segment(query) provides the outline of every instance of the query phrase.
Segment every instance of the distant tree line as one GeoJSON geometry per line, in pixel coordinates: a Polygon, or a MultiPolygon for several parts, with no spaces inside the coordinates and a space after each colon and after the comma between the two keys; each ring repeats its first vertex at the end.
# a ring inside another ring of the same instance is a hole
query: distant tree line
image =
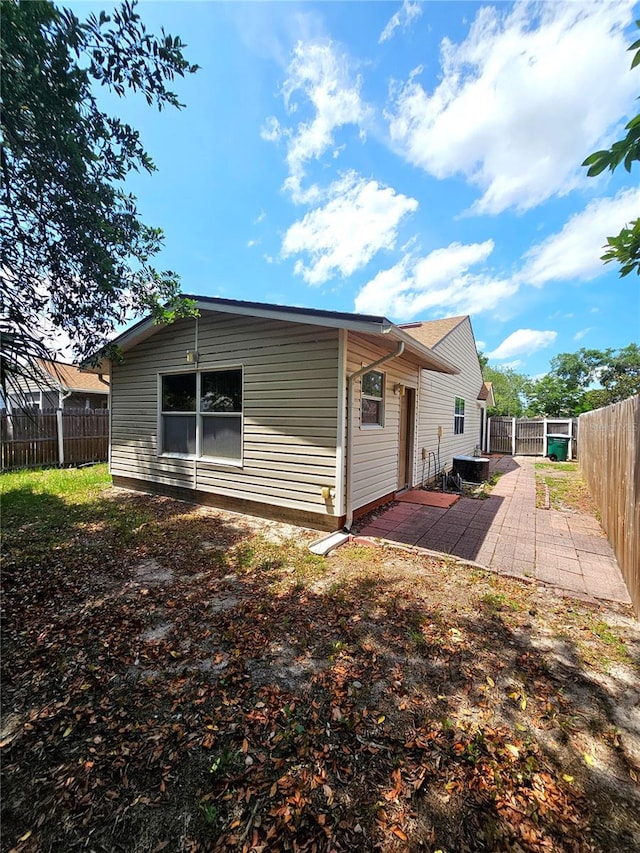
{"type": "Polygon", "coordinates": [[[489,366],[487,357],[479,353],[484,379],[493,383],[495,406],[489,413],[496,416],[529,417],[545,416],[552,417],[575,417],[582,413],[618,402],[640,393],[640,346],[632,343],[617,350],[610,348],[603,350],[583,348],[574,353],[561,353],[551,359],[549,371],[541,377],[531,378],[512,369],[489,366]]]}

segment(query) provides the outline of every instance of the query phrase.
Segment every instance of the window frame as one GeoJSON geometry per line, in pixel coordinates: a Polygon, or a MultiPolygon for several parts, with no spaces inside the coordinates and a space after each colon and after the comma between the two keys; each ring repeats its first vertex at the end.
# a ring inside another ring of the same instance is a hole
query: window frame
{"type": "Polygon", "coordinates": [[[465,413],[466,403],[464,398],[456,396],[454,399],[454,435],[465,435],[465,413]],[[459,409],[459,402],[461,405],[461,412],[459,409]]]}
{"type": "Polygon", "coordinates": [[[174,368],[157,373],[157,457],[193,460],[225,466],[236,467],[244,467],[244,364],[235,363],[211,366],[198,365],[195,369],[174,368]],[[228,372],[232,370],[239,370],[241,374],[241,412],[201,412],[201,386],[203,374],[228,372]],[[203,427],[203,418],[210,416],[220,416],[236,418],[240,420],[240,454],[238,458],[205,455],[202,451],[203,427]],[[163,410],[163,377],[178,375],[195,375],[196,379],[195,400],[195,410],[188,412],[172,412],[163,410]],[[164,450],[164,416],[171,415],[193,416],[195,420],[195,436],[196,448],[195,453],[178,453],[164,450]]]}
{"type": "Polygon", "coordinates": [[[376,370],[372,370],[362,375],[361,380],[360,420],[360,428],[366,430],[373,430],[384,429],[386,408],[385,405],[386,379],[386,374],[382,371],[376,370]],[[363,403],[364,399],[373,400],[380,403],[380,415],[377,423],[364,423],[362,415],[363,403]],[[369,394],[364,391],[364,378],[371,374],[376,374],[380,376],[382,381],[382,390],[380,396],[369,394]]]}

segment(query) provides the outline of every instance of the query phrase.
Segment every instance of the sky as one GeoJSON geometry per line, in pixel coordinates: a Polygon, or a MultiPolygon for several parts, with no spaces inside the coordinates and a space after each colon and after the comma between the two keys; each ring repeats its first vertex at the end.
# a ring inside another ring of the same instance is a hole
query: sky
{"type": "MultiPolygon", "coordinates": [[[[640,340],[640,284],[635,274],[621,280],[616,266],[599,260],[606,238],[640,214],[640,166],[588,179],[582,160],[624,135],[624,124],[639,111],[640,67],[631,72],[629,46],[638,36],[639,5],[626,2],[469,3],[465,2],[149,2],[138,5],[147,29],[179,35],[187,45],[184,55],[202,69],[173,86],[186,108],[157,112],[133,95],[116,103],[118,114],[137,128],[158,169],[152,176],[133,174],[127,185],[138,198],[143,221],[165,230],[165,246],[156,266],[178,272],[185,293],[381,315],[399,323],[470,314],[478,346],[496,367],[510,367],[533,377],[545,374],[554,355],[583,348],[618,348],[640,340]]],[[[79,16],[109,4],[70,3],[79,16]]]]}

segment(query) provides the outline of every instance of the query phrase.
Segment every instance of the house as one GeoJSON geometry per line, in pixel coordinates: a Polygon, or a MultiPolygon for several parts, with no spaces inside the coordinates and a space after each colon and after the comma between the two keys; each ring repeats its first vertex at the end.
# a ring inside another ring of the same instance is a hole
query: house
{"type": "Polygon", "coordinates": [[[6,408],[9,413],[18,409],[41,410],[55,408],[93,409],[108,408],[109,385],[108,378],[103,375],[83,371],[78,366],[56,360],[36,359],[30,370],[29,375],[12,378],[6,397],[6,408]]]}
{"type": "Polygon", "coordinates": [[[146,318],[115,339],[123,358],[93,368],[111,375],[111,441],[110,468],[114,485],[163,494],[329,530],[351,525],[354,515],[393,498],[397,491],[420,483],[426,478],[428,464],[451,468],[453,454],[470,454],[482,440],[486,399],[469,317],[399,326],[383,317],[299,308],[215,298],[194,297],[200,315],[160,327],[146,318]]]}
{"type": "Polygon", "coordinates": [[[428,456],[426,477],[420,477],[422,481],[431,479],[434,470],[450,469],[453,456],[470,454],[477,448],[483,451],[487,449],[487,409],[495,405],[491,383],[484,382],[477,354],[477,348],[469,316],[459,316],[431,321],[406,324],[400,326],[434,352],[459,366],[459,373],[453,377],[431,372],[423,374],[419,404],[418,431],[418,445],[435,455],[435,460],[428,456]],[[451,412],[453,412],[453,429],[447,428],[451,426],[451,412]]]}

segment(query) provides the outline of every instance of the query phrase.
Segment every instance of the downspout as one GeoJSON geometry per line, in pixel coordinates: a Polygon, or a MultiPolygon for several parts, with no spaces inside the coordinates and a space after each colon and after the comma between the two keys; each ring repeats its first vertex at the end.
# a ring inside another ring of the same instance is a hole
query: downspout
{"type": "Polygon", "coordinates": [[[353,521],[352,494],[352,457],[353,423],[354,381],[385,363],[401,356],[405,348],[404,342],[399,342],[395,351],[386,355],[375,361],[361,368],[347,377],[347,431],[346,454],[346,517],[344,527],[346,531],[350,531],[353,521]]]}

